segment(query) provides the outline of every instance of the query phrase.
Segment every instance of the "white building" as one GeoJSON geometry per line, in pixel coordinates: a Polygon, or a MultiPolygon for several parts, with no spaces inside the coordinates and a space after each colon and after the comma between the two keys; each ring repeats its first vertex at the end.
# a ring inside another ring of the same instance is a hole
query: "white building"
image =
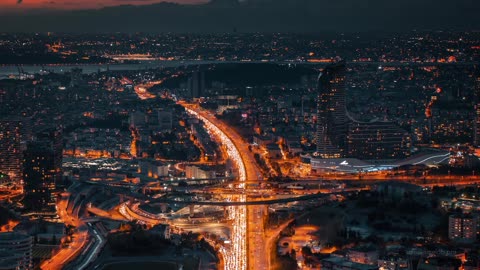
{"type": "Polygon", "coordinates": [[[217,177],[215,171],[206,169],[207,168],[201,168],[197,166],[186,166],[185,169],[186,174],[186,178],[193,179],[209,179],[217,177]]]}

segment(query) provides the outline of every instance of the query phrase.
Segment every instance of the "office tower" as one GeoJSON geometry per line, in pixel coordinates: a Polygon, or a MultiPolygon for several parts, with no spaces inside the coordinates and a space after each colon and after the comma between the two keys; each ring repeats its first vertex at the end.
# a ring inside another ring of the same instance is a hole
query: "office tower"
{"type": "Polygon", "coordinates": [[[48,130],[38,134],[36,140],[28,144],[27,149],[24,154],[23,165],[23,169],[24,189],[25,193],[24,204],[28,210],[41,211],[49,211],[54,210],[55,202],[55,193],[57,185],[61,184],[62,178],[62,158],[63,144],[61,131],[56,129],[52,130],[48,130]]]}
{"type": "Polygon", "coordinates": [[[477,68],[475,73],[474,75],[475,79],[474,90],[474,108],[475,112],[474,119],[474,143],[473,141],[474,146],[479,147],[480,147],[480,68],[477,68]]]}
{"type": "Polygon", "coordinates": [[[345,148],[347,127],[346,106],[345,88],[346,66],[344,61],[339,62],[328,66],[319,74],[317,87],[318,91],[317,120],[317,154],[323,158],[337,158],[342,156],[345,148]]]}
{"type": "Polygon", "coordinates": [[[55,183],[58,184],[62,182],[62,173],[63,151],[63,133],[61,127],[50,127],[45,130],[41,132],[36,134],[36,143],[49,151],[53,154],[53,163],[54,171],[53,175],[55,183]]]}
{"type": "Polygon", "coordinates": [[[205,72],[201,71],[196,71],[194,72],[193,72],[191,77],[188,80],[188,85],[189,93],[190,97],[194,98],[198,98],[203,96],[205,93],[205,72]]]}
{"type": "Polygon", "coordinates": [[[362,159],[372,160],[393,159],[403,158],[408,155],[410,144],[410,139],[407,132],[403,130],[391,122],[371,121],[373,122],[350,122],[349,127],[347,145],[347,156],[362,159]]]}
{"type": "Polygon", "coordinates": [[[24,174],[23,178],[25,183],[24,188],[25,193],[24,202],[26,209],[33,211],[44,211],[53,210],[55,202],[54,193],[56,188],[55,179],[54,155],[52,151],[44,146],[34,143],[30,143],[28,146],[24,156],[24,174]]]}
{"type": "Polygon", "coordinates": [[[2,252],[0,259],[0,269],[9,269],[24,270],[33,269],[32,260],[32,253],[33,239],[31,236],[17,233],[10,232],[0,233],[0,249],[2,252]]]}
{"type": "Polygon", "coordinates": [[[449,239],[451,240],[472,241],[476,241],[477,235],[479,220],[477,216],[470,214],[459,214],[454,214],[449,217],[449,227],[448,231],[449,239]]]}
{"type": "Polygon", "coordinates": [[[23,119],[19,118],[6,118],[0,120],[0,172],[9,176],[12,181],[19,182],[22,178],[22,161],[24,146],[24,138],[25,128],[23,119]]]}

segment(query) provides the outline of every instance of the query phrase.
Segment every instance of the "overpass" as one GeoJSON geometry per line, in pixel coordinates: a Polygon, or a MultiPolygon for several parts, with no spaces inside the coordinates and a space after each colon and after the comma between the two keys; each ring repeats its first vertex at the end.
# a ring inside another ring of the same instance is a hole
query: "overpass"
{"type": "Polygon", "coordinates": [[[150,203],[164,203],[169,204],[192,205],[197,205],[220,206],[235,206],[258,205],[265,205],[278,204],[299,201],[303,201],[325,197],[332,194],[336,195],[337,194],[346,194],[346,192],[340,192],[336,193],[329,193],[327,194],[323,193],[303,195],[295,197],[276,199],[263,200],[247,201],[233,201],[229,202],[225,201],[205,201],[183,200],[178,200],[166,198],[158,198],[150,201],[150,203]]]}

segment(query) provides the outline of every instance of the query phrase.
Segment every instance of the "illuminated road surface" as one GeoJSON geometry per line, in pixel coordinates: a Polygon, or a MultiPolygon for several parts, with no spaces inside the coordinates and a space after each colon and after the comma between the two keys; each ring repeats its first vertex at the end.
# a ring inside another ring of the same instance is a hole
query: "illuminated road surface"
{"type": "Polygon", "coordinates": [[[88,229],[85,223],[79,219],[75,218],[71,216],[67,213],[66,208],[68,201],[68,194],[64,193],[57,203],[57,211],[60,218],[65,224],[75,226],[77,227],[77,232],[72,235],[73,240],[67,248],[63,248],[49,260],[45,261],[40,268],[43,270],[50,270],[61,269],[69,262],[77,256],[85,245],[87,241],[88,235],[88,229]]]}
{"type": "MultiPolygon", "coordinates": [[[[225,261],[225,269],[230,270],[247,270],[247,210],[246,206],[240,206],[238,207],[228,207],[229,217],[232,221],[231,244],[229,247],[223,246],[220,249],[225,261]]],[[[238,170],[238,177],[241,182],[247,180],[245,166],[241,156],[237,148],[232,141],[217,125],[219,123],[214,123],[206,118],[205,114],[186,108],[189,113],[196,116],[203,121],[208,132],[222,143],[226,148],[227,153],[229,157],[233,162],[238,170]]],[[[236,197],[240,201],[246,201],[246,195],[236,197]]]]}
{"type": "MultiPolygon", "coordinates": [[[[265,206],[247,206],[229,207],[230,216],[233,220],[232,241],[232,251],[225,250],[221,253],[227,254],[225,258],[225,269],[239,269],[243,270],[247,269],[265,270],[270,269],[270,262],[268,259],[268,249],[266,245],[264,232],[263,217],[265,213],[265,206]]],[[[262,176],[255,164],[256,164],[252,154],[248,149],[248,143],[244,142],[243,138],[229,127],[209,113],[183,104],[188,112],[196,116],[204,122],[207,129],[214,137],[218,138],[227,149],[228,155],[238,169],[239,178],[240,182],[261,180],[262,176]]],[[[239,196],[241,201],[246,201],[246,196],[239,196]]]]}

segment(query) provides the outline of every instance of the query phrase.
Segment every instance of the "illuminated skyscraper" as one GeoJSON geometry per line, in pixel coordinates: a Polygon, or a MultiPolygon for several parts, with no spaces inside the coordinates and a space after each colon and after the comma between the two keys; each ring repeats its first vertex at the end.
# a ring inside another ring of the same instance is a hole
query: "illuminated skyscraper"
{"type": "Polygon", "coordinates": [[[346,72],[346,65],[344,61],[339,62],[328,66],[319,74],[318,82],[317,129],[317,154],[323,158],[337,158],[343,156],[346,140],[347,127],[346,106],[345,86],[346,72]]]}
{"type": "Polygon", "coordinates": [[[45,146],[34,143],[29,144],[24,156],[24,173],[23,175],[25,184],[24,188],[25,192],[24,204],[27,209],[36,211],[49,210],[53,209],[55,201],[54,198],[54,193],[56,186],[55,180],[56,172],[53,152],[45,146]]]}
{"type": "Polygon", "coordinates": [[[474,96],[474,107],[475,111],[474,126],[474,146],[479,147],[480,147],[480,71],[479,73],[480,68],[477,68],[475,75],[474,96]]]}
{"type": "Polygon", "coordinates": [[[60,129],[51,129],[37,134],[36,140],[28,144],[27,149],[24,154],[23,165],[23,173],[25,196],[24,203],[27,209],[37,211],[54,210],[55,196],[56,186],[62,182],[62,159],[63,143],[60,129]]]}
{"type": "Polygon", "coordinates": [[[190,97],[194,98],[198,98],[203,96],[205,93],[205,72],[201,71],[197,71],[193,72],[191,77],[188,80],[188,86],[190,97]]]}
{"type": "Polygon", "coordinates": [[[24,146],[23,140],[25,131],[24,120],[19,118],[8,118],[0,120],[0,172],[6,174],[14,181],[20,181],[22,178],[22,161],[24,146]]]}

